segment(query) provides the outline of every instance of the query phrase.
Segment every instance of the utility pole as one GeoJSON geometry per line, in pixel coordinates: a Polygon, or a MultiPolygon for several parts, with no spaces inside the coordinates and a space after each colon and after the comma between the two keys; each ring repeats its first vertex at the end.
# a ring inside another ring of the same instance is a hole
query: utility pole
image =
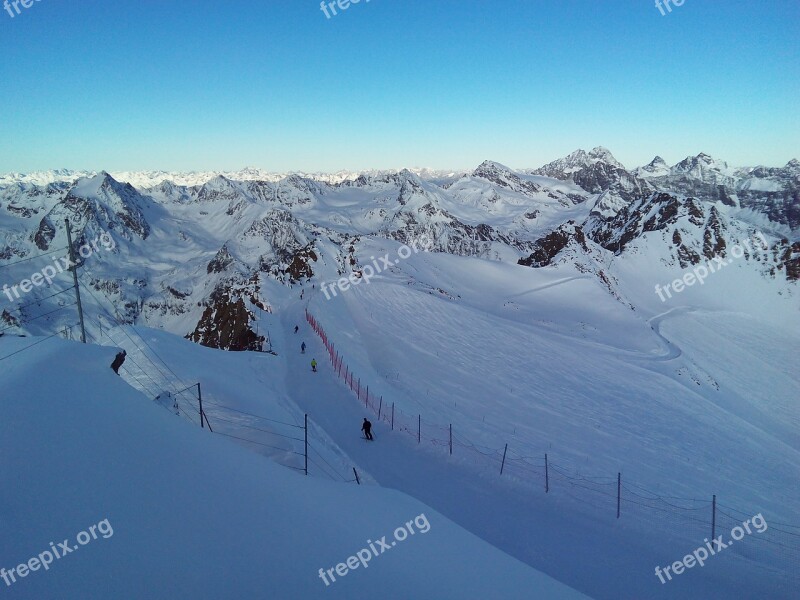
{"type": "Polygon", "coordinates": [[[69,220],[65,219],[67,237],[70,262],[69,270],[72,272],[73,276],[75,290],[81,330],[81,342],[85,344],[86,342],[86,337],[83,312],[81,300],[77,270],[78,267],[73,247],[71,234],[69,220]]]}
{"type": "Polygon", "coordinates": [[[197,384],[199,407],[199,408],[201,424],[201,428],[204,428],[204,413],[202,403],[202,399],[201,386],[199,382],[197,384]]]}

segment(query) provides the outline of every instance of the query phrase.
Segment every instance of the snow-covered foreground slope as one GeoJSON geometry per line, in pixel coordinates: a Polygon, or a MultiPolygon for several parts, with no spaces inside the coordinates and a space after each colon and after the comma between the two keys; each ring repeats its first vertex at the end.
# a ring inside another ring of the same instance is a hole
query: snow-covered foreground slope
{"type": "MultiPolygon", "coordinates": [[[[160,598],[368,598],[579,598],[583,596],[513,559],[460,528],[434,510],[401,493],[370,486],[335,484],[295,473],[173,415],[127,385],[108,368],[114,351],[52,339],[2,362],[0,377],[0,462],[5,482],[1,496],[0,567],[17,570],[10,586],[0,584],[5,598],[57,599],[160,598]],[[317,570],[336,566],[386,534],[390,543],[396,529],[424,514],[413,526],[415,534],[326,587],[317,570]],[[62,539],[74,550],[54,560],[51,551],[62,553],[62,539]],[[48,551],[53,561],[44,571],[40,561],[48,561],[48,551]],[[25,573],[23,562],[35,570],[25,573]]],[[[0,339],[3,357],[30,344],[34,339],[0,339]]],[[[194,354],[190,359],[213,380],[214,361],[194,354]]],[[[273,399],[266,393],[258,407],[266,409],[273,399]]]]}

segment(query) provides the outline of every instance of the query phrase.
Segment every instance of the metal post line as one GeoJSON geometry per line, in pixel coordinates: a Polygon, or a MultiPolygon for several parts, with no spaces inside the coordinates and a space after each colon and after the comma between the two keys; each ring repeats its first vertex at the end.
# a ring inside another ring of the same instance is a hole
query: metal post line
{"type": "Polygon", "coordinates": [[[304,423],[305,437],[304,441],[305,445],[305,475],[308,476],[308,414],[305,414],[304,423]]]}

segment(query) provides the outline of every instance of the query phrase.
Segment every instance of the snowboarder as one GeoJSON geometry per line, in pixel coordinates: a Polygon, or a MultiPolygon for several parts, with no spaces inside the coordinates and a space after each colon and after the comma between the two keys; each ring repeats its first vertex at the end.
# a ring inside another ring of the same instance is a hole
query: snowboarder
{"type": "Polygon", "coordinates": [[[294,333],[297,334],[299,330],[299,326],[296,325],[294,329],[294,333]]]}
{"type": "Polygon", "coordinates": [[[371,432],[372,425],[370,421],[365,417],[362,427],[362,431],[364,432],[366,440],[374,440],[373,436],[371,432]]]}
{"type": "Polygon", "coordinates": [[[304,341],[301,345],[301,353],[304,354],[305,354],[306,345],[304,341]]]}
{"type": "Polygon", "coordinates": [[[312,359],[311,363],[312,371],[316,373],[317,371],[317,361],[314,359],[312,359]]]}
{"type": "Polygon", "coordinates": [[[119,376],[119,369],[125,361],[126,355],[126,351],[124,350],[117,354],[114,360],[111,365],[112,370],[119,376]]]}

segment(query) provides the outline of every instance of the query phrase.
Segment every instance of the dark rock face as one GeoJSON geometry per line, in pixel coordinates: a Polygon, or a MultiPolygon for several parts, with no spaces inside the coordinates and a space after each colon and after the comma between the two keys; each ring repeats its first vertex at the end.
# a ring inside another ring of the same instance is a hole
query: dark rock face
{"type": "Polygon", "coordinates": [[[535,242],[535,249],[530,256],[519,260],[518,264],[535,268],[544,267],[550,265],[558,254],[568,246],[573,241],[579,245],[582,249],[588,252],[586,241],[586,237],[581,227],[575,226],[574,222],[569,222],[543,238],[535,242]]]}
{"type": "Polygon", "coordinates": [[[724,229],[720,221],[720,216],[716,208],[712,207],[710,216],[704,232],[704,236],[703,255],[709,260],[716,256],[723,257],[726,255],[726,248],[727,246],[724,229]]]}
{"type": "Polygon", "coordinates": [[[774,248],[773,252],[777,263],[777,270],[785,272],[786,279],[790,281],[796,281],[800,280],[800,241],[794,242],[791,246],[787,239],[783,237],[774,248]]]}
{"type": "Polygon", "coordinates": [[[231,255],[226,245],[224,245],[217,253],[215,257],[207,266],[207,272],[208,274],[224,272],[228,267],[234,263],[234,259],[231,255]]]}
{"type": "Polygon", "coordinates": [[[672,241],[677,253],[679,264],[684,269],[690,266],[696,265],[701,262],[701,258],[699,254],[684,244],[681,236],[677,228],[674,232],[672,241]]]}
{"type": "Polygon", "coordinates": [[[312,266],[312,262],[316,262],[318,258],[313,248],[312,244],[294,253],[291,257],[291,261],[285,272],[290,278],[291,282],[300,282],[303,278],[310,279],[314,273],[312,266]]]}
{"type": "Polygon", "coordinates": [[[13,315],[5,309],[0,314],[0,323],[8,327],[14,327],[19,326],[19,320],[13,315]]]}
{"type": "Polygon", "coordinates": [[[258,336],[250,328],[250,323],[253,316],[247,309],[243,299],[231,297],[228,291],[215,291],[210,298],[210,303],[206,308],[194,332],[187,337],[192,341],[208,347],[233,351],[260,351],[265,340],[264,336],[258,336]]]}
{"type": "Polygon", "coordinates": [[[33,237],[33,241],[39,250],[45,251],[49,250],[50,244],[54,238],[56,231],[49,219],[46,217],[41,220],[39,227],[33,237]]]}

